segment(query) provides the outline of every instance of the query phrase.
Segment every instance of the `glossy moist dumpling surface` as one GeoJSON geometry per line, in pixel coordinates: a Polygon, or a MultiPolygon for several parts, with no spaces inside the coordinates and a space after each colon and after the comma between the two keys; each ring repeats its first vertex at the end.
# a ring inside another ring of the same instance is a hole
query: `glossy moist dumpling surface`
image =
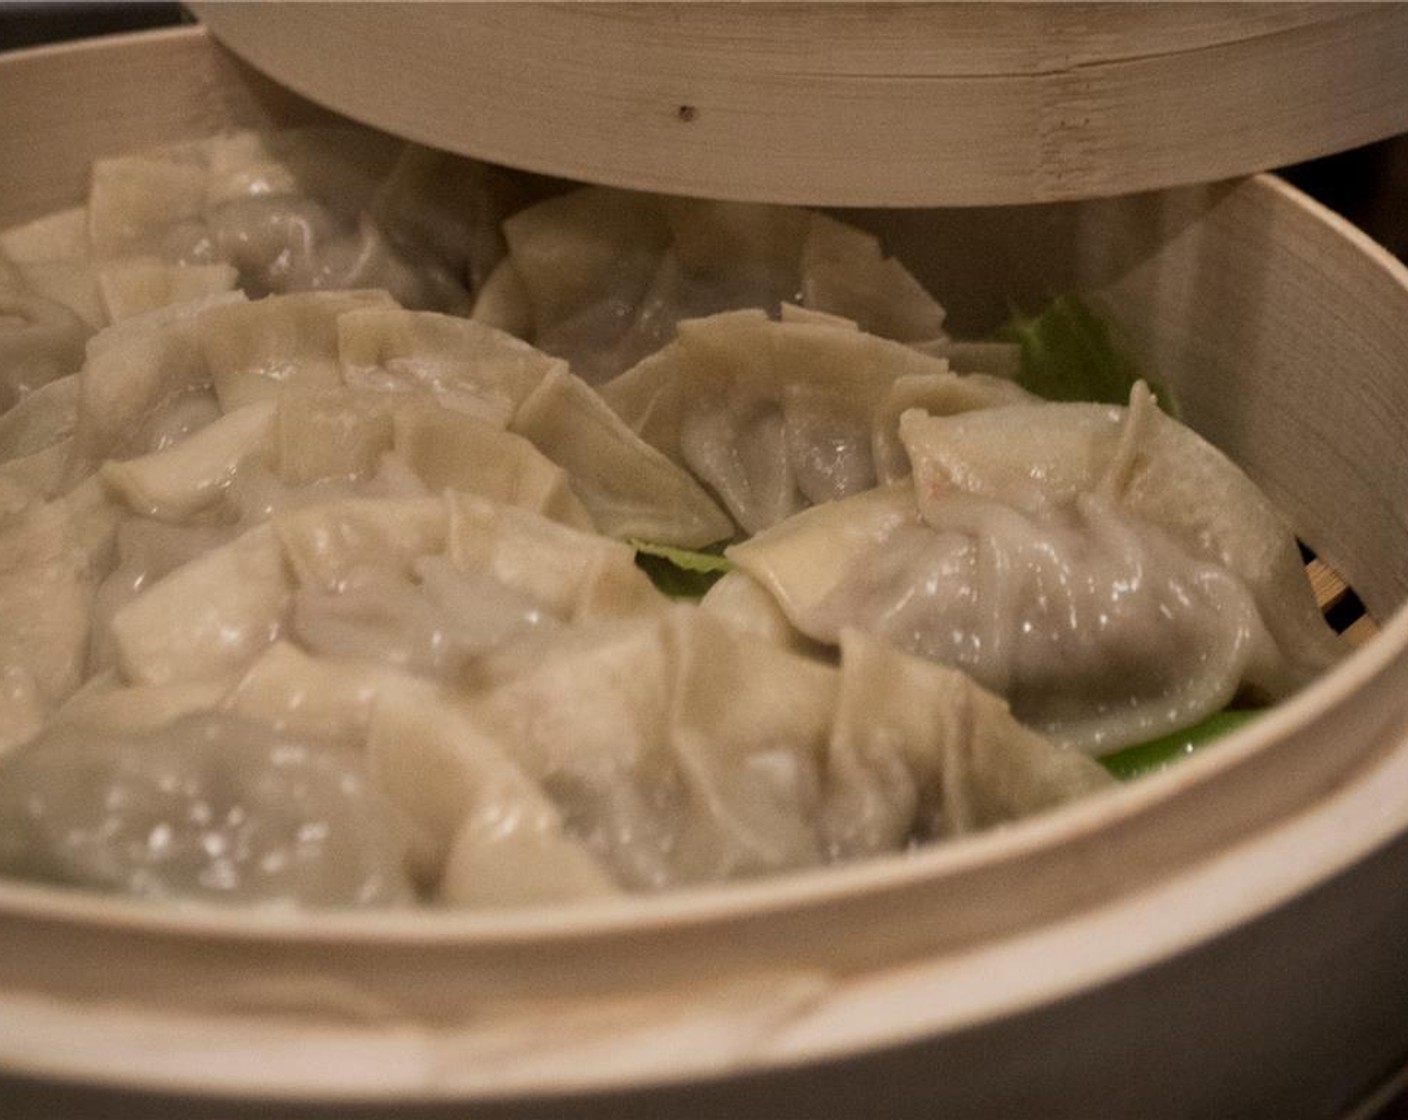
{"type": "Polygon", "coordinates": [[[901,435],[913,463],[920,503],[926,514],[955,489],[976,495],[1003,496],[1029,509],[1059,504],[1082,492],[1097,492],[1129,514],[1167,529],[1192,553],[1227,569],[1246,582],[1286,664],[1285,690],[1298,687],[1339,657],[1344,650],[1318,612],[1290,526],[1254,483],[1220,451],[1158,408],[1142,384],[1133,390],[1128,408],[1081,404],[1037,404],[1008,411],[950,417],[913,415],[901,424],[901,435]]]}
{"type": "Polygon", "coordinates": [[[605,382],[671,341],[678,322],[737,308],[759,308],[774,315],[789,302],[859,323],[865,330],[907,343],[944,340],[942,308],[896,259],[886,256],[876,237],[827,216],[783,206],[666,197],[591,186],[549,199],[514,215],[503,224],[509,252],[476,302],[475,317],[525,335],[545,350],[570,360],[575,372],[592,384],[605,382]]]}
{"type": "Polygon", "coordinates": [[[275,134],[242,133],[96,162],[88,208],[88,232],[94,255],[101,259],[124,257],[185,265],[225,265],[233,267],[239,286],[253,295],[311,289],[385,288],[413,306],[464,307],[468,298],[449,261],[440,260],[423,245],[396,244],[407,240],[385,212],[383,197],[401,160],[407,157],[400,144],[367,130],[352,128],[314,128],[275,134]],[[407,250],[419,248],[419,264],[413,264],[407,250]]]}
{"type": "Polygon", "coordinates": [[[880,646],[859,634],[848,636],[838,668],[735,632],[696,607],[678,606],[668,612],[585,631],[568,643],[513,650],[486,664],[471,714],[542,787],[621,884],[640,890],[742,877],[869,855],[1006,821],[1105,787],[1112,781],[1099,766],[1017,725],[1004,704],[959,674],[880,646]]]}
{"type": "Polygon", "coordinates": [[[1067,745],[1098,755],[1190,725],[1246,693],[1264,702],[1287,695],[1340,656],[1339,644],[1314,608],[1296,610],[1308,594],[1293,537],[1235,467],[1137,392],[1133,406],[1018,404],[943,418],[907,412],[900,428],[916,472],[912,480],[809,511],[729,550],[738,564],[772,593],[793,624],[810,639],[835,644],[846,626],[857,626],[921,656],[960,668],[1010,701],[1019,718],[1067,745]]]}
{"type": "Polygon", "coordinates": [[[945,360],[859,330],[854,322],[808,315],[771,320],[759,310],[744,310],[679,324],[679,339],[604,386],[602,395],[647,441],[710,485],[744,533],[756,533],[811,505],[856,494],[910,473],[898,436],[898,419],[905,409],[921,405],[943,414],[1028,399],[1016,384],[982,376],[959,377],[945,360]]]}
{"type": "Polygon", "coordinates": [[[270,728],[224,716],[194,715],[142,734],[68,724],[52,729],[3,761],[3,790],[0,794],[0,862],[8,873],[168,901],[197,899],[277,906],[381,906],[408,902],[413,894],[401,864],[397,822],[384,796],[368,781],[360,763],[341,749],[271,732],[270,728]]]}
{"type": "Polygon", "coordinates": [[[1109,787],[1113,780],[1081,751],[1129,741],[1249,691],[1284,696],[1335,656],[1334,642],[1308,621],[1290,534],[1232,466],[1141,402],[1050,412],[1010,380],[1013,348],[949,340],[940,307],[872,237],[829,217],[784,208],[670,199],[533,180],[351,130],[225,137],[102,162],[86,207],[0,234],[0,865],[11,874],[177,902],[340,907],[557,905],[825,866],[997,827],[1109,787]],[[738,566],[701,605],[670,602],[636,565],[636,540],[691,550],[733,541],[738,566]]]}

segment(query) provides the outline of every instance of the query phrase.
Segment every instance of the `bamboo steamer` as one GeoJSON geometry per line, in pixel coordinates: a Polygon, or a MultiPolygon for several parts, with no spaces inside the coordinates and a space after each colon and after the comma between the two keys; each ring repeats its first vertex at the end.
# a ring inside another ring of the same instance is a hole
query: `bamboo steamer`
{"type": "MultiPolygon", "coordinates": [[[[1408,1057],[1408,890],[1408,539],[1408,271],[1355,230],[1271,176],[1107,199],[948,211],[856,211],[946,302],[959,332],[989,328],[1012,300],[1076,288],[1101,304],[1179,396],[1189,421],[1240,461],[1291,518],[1301,536],[1348,579],[1383,626],[1380,635],[1307,691],[1219,746],[1159,776],[1016,827],[914,855],[745,885],[545,912],[281,916],[167,909],[0,882],[0,1101],[11,1116],[391,1115],[505,1117],[1343,1116],[1408,1057]]],[[[224,53],[200,28],[104,40],[0,58],[0,225],[79,201],[83,169],[94,156],[227,128],[306,120],[321,113],[224,53]]]]}
{"type": "Polygon", "coordinates": [[[1220,179],[1278,166],[1408,130],[1408,8],[1394,4],[1297,3],[739,4],[419,4],[413,19],[396,3],[220,3],[192,5],[216,36],[259,69],[314,101],[391,132],[458,152],[571,178],[681,194],[815,204],[933,206],[1077,199],[1220,179]]]}

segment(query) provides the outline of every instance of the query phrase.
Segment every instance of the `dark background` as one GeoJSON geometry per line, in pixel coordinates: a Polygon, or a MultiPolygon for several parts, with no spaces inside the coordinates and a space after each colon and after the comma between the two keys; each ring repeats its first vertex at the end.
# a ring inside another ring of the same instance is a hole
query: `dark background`
{"type": "Polygon", "coordinates": [[[143,29],[194,21],[178,3],[123,3],[110,0],[104,3],[30,2],[20,3],[0,2],[0,51],[65,39],[143,29]]]}

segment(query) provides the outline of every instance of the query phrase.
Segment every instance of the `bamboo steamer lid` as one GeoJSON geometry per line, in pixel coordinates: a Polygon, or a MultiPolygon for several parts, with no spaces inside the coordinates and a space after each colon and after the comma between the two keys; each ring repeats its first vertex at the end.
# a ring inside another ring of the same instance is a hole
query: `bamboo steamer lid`
{"type": "Polygon", "coordinates": [[[1007,204],[1102,196],[1237,176],[1366,143],[1408,129],[1408,6],[1396,4],[1212,4],[1184,3],[904,4],[847,2],[796,4],[321,4],[193,4],[199,17],[224,45],[282,84],[349,117],[430,145],[522,168],[617,186],[710,197],[813,204],[880,206],[1007,204]]]}

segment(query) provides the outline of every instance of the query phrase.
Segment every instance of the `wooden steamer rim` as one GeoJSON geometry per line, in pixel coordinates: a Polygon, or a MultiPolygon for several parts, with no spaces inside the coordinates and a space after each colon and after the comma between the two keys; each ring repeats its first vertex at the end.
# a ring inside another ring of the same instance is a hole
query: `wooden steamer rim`
{"type": "Polygon", "coordinates": [[[618,186],[716,198],[850,206],[932,206],[1023,203],[1102,196],[1229,178],[1364,144],[1408,129],[1408,7],[1398,4],[854,3],[358,4],[221,2],[190,5],[222,43],[283,85],[348,116],[410,139],[515,167],[618,186]]]}
{"type": "MultiPolygon", "coordinates": [[[[1325,1063],[1292,1068],[1276,1104],[1289,1102],[1326,1068],[1388,1066],[1387,1009],[1408,1004],[1408,977],[1375,930],[1408,930],[1408,901],[1359,874],[1366,864],[1408,870],[1408,610],[1408,504],[1394,481],[1408,476],[1407,270],[1349,226],[1274,178],[1117,199],[953,214],[886,211],[863,216],[942,294],[963,271],[1084,290],[1103,303],[1178,391],[1192,422],[1237,455],[1386,624],[1380,637],[1267,718],[1167,774],[1011,829],[903,858],[658,899],[524,914],[282,915],[169,910],[0,882],[0,1072],[178,1093],[327,1101],[529,1101],[592,1093],[597,1115],[664,1115],[648,1106],[602,1110],[602,1100],[649,1086],[747,1084],[748,1076],[797,1074],[796,1091],[843,1094],[851,1082],[825,1069],[906,1048],[952,1060],[965,1036],[992,1024],[1054,1022],[1086,1058],[1100,1038],[1065,1009],[1094,998],[1103,1023],[1138,1024],[1175,1010],[1148,975],[1193,962],[1252,927],[1279,929],[1289,965],[1314,965],[1338,983],[1314,994],[1314,1019],[1282,1016],[1263,1039],[1319,1041],[1325,1063]],[[1331,889],[1357,925],[1301,924],[1282,915],[1331,889]],[[1326,952],[1327,936],[1353,950],[1344,960],[1326,952]]],[[[72,171],[96,155],[233,127],[259,127],[318,115],[217,50],[200,28],[57,48],[0,59],[0,189],[0,226],[82,197],[72,171]]],[[[1219,1042],[1301,997],[1294,966],[1278,987],[1197,992],[1214,1003],[1201,1053],[1206,1084],[1262,1071],[1219,1042]]],[[[1002,291],[976,282],[953,313],[974,322],[1002,291]]],[[[1172,1091],[1171,1066],[1140,1071],[1148,1093],[1172,1091]]],[[[1071,1087],[1092,1082],[1100,1067],[1070,1062],[1071,1087]]]]}

